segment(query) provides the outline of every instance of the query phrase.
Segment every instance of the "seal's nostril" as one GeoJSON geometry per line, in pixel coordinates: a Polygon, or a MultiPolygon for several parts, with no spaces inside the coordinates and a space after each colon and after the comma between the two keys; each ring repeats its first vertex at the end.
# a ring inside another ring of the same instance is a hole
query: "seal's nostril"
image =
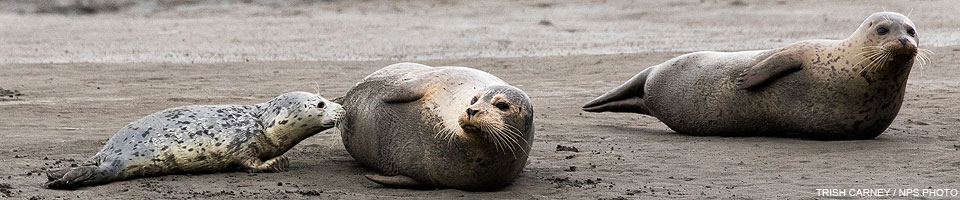
{"type": "Polygon", "coordinates": [[[466,111],[469,116],[472,116],[476,114],[477,112],[477,110],[472,110],[474,109],[467,108],[467,110],[466,111]]]}
{"type": "Polygon", "coordinates": [[[906,47],[907,45],[907,40],[905,39],[899,39],[900,42],[903,47],[906,47]]]}

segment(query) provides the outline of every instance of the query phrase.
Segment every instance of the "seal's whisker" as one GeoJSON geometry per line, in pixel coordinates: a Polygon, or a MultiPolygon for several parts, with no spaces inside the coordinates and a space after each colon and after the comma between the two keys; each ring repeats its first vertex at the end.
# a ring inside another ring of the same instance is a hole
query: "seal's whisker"
{"type": "Polygon", "coordinates": [[[920,54],[916,57],[921,61],[921,64],[926,64],[929,60],[929,58],[925,55],[920,54]]]}
{"type": "Polygon", "coordinates": [[[928,54],[933,52],[929,52],[929,50],[919,49],[916,57],[919,62],[916,62],[917,65],[920,69],[921,76],[922,74],[926,64],[931,60],[929,60],[929,56],[928,54]]]}
{"type": "Polygon", "coordinates": [[[526,145],[526,140],[520,136],[519,129],[518,129],[508,124],[497,124],[497,133],[504,139],[511,151],[515,158],[517,158],[517,150],[522,150],[518,153],[526,153],[522,151],[523,147],[520,143],[521,139],[526,145]],[[517,137],[521,137],[518,141],[517,137]]]}
{"type": "Polygon", "coordinates": [[[520,130],[513,126],[509,124],[504,124],[508,129],[511,135],[517,138],[520,138],[520,140],[515,140],[517,144],[517,146],[525,145],[528,144],[528,143],[524,137],[522,135],[520,130]],[[519,144],[522,140],[523,144],[519,144]]]}
{"type": "Polygon", "coordinates": [[[886,68],[892,60],[891,60],[894,56],[894,54],[885,54],[885,55],[881,61],[881,65],[878,66],[875,71],[879,71],[885,69],[887,69],[886,68]]]}
{"type": "Polygon", "coordinates": [[[502,126],[498,126],[496,131],[497,133],[496,134],[503,139],[504,143],[505,146],[509,147],[509,149],[511,153],[514,157],[516,160],[517,155],[516,154],[516,149],[512,144],[508,143],[509,141],[509,137],[504,133],[505,129],[504,130],[502,126]]]}
{"type": "Polygon", "coordinates": [[[456,133],[457,135],[457,130],[455,130],[448,126],[446,126],[444,121],[440,121],[434,125],[434,129],[438,132],[437,133],[434,138],[437,138],[441,140],[446,140],[448,144],[452,142],[455,137],[456,133]]]}
{"type": "Polygon", "coordinates": [[[874,65],[875,66],[871,67],[871,72],[875,72],[881,70],[886,64],[889,57],[889,54],[882,54],[879,59],[876,60],[874,65]]]}
{"type": "Polygon", "coordinates": [[[882,45],[878,50],[878,54],[874,59],[869,66],[870,68],[867,70],[871,72],[875,72],[877,71],[884,66],[885,66],[885,60],[888,58],[889,54],[882,45]]]}
{"type": "Polygon", "coordinates": [[[443,135],[445,131],[443,127],[442,126],[443,121],[437,122],[439,123],[434,124],[434,128],[437,132],[434,137],[435,138],[439,138],[443,135]]]}
{"type": "Polygon", "coordinates": [[[501,143],[500,139],[498,138],[496,134],[491,131],[490,130],[489,125],[481,123],[479,125],[481,132],[489,133],[486,136],[491,140],[493,141],[498,150],[502,151],[500,152],[505,152],[505,149],[501,143]]]}
{"type": "Polygon", "coordinates": [[[882,53],[878,51],[873,51],[875,52],[872,52],[863,59],[863,60],[867,60],[872,61],[877,57],[881,55],[882,53]]]}
{"type": "Polygon", "coordinates": [[[933,55],[934,53],[933,51],[926,49],[918,49],[918,56],[920,57],[925,61],[929,61],[929,56],[933,55]]]}
{"type": "MultiPolygon", "coordinates": [[[[505,130],[515,137],[514,140],[515,147],[519,150],[518,152],[522,155],[526,155],[527,153],[524,147],[526,143],[526,141],[522,136],[518,129],[513,126],[509,124],[504,124],[505,130]],[[523,145],[520,144],[521,141],[523,141],[523,145]],[[515,138],[520,138],[519,140],[515,138]]],[[[516,159],[516,154],[515,157],[516,159]]]]}
{"type": "MultiPolygon", "coordinates": [[[[881,15],[881,18],[882,16],[885,20],[890,21],[891,21],[887,15],[881,15]]],[[[883,11],[886,12],[887,12],[885,8],[886,7],[882,7],[883,11]]]]}
{"type": "Polygon", "coordinates": [[[873,57],[879,54],[880,52],[878,48],[873,48],[869,49],[865,49],[864,52],[858,53],[856,56],[860,57],[861,55],[862,57],[858,63],[857,64],[857,65],[861,65],[863,62],[868,60],[872,60],[871,57],[873,57]]]}
{"type": "Polygon", "coordinates": [[[516,144],[515,139],[509,137],[508,133],[509,129],[507,129],[501,124],[481,124],[480,127],[482,131],[488,135],[487,137],[493,142],[499,151],[505,153],[509,150],[510,154],[513,155],[516,160],[517,154],[518,147],[512,144],[516,144]]]}
{"type": "Polygon", "coordinates": [[[488,126],[488,131],[489,129],[490,134],[496,138],[496,141],[501,150],[501,152],[506,153],[506,152],[508,149],[506,142],[499,133],[500,132],[496,129],[488,126]]]}
{"type": "Polygon", "coordinates": [[[862,50],[876,50],[882,47],[883,46],[877,45],[873,45],[875,46],[865,46],[860,49],[862,50]]]}
{"type": "MultiPolygon", "coordinates": [[[[460,131],[461,130],[454,129],[454,127],[444,125],[443,127],[445,131],[444,137],[447,141],[448,144],[452,143],[457,136],[456,136],[460,131]]],[[[455,127],[457,128],[459,128],[460,127],[455,127]]]]}
{"type": "Polygon", "coordinates": [[[925,57],[921,55],[919,55],[915,58],[920,61],[916,63],[918,67],[922,70],[924,69],[924,65],[925,65],[927,61],[925,57]]]}
{"type": "Polygon", "coordinates": [[[929,56],[933,54],[934,54],[934,52],[930,50],[926,49],[918,49],[918,52],[917,57],[919,58],[920,62],[919,61],[919,66],[921,69],[922,70],[927,63],[931,61],[930,60],[929,56]]]}
{"type": "Polygon", "coordinates": [[[444,121],[440,121],[435,124],[434,123],[434,128],[437,132],[434,138],[444,138],[446,135],[447,130],[443,125],[444,121]]]}
{"type": "Polygon", "coordinates": [[[861,52],[855,55],[857,57],[869,57],[869,56],[877,53],[879,51],[876,49],[865,49],[861,52]]]}
{"type": "MultiPolygon", "coordinates": [[[[486,134],[482,136],[493,142],[495,146],[498,150],[501,150],[501,148],[496,137],[494,135],[490,134],[486,134]]],[[[481,132],[487,132],[486,129],[487,129],[485,124],[479,124],[478,127],[479,128],[481,132]]]]}
{"type": "MultiPolygon", "coordinates": [[[[878,56],[879,57],[883,55],[883,53],[879,52],[879,51],[875,53],[868,56],[861,61],[861,63],[864,61],[871,61],[866,64],[867,65],[861,65],[864,67],[857,73],[862,73],[870,68],[877,63],[878,56]]],[[[858,65],[860,64],[859,62],[858,65]]]]}
{"type": "MultiPolygon", "coordinates": [[[[521,145],[519,140],[515,139],[514,139],[513,143],[516,148],[518,149],[521,154],[522,155],[526,155],[527,153],[523,145],[521,145]]],[[[516,158],[516,153],[514,153],[514,158],[516,158]]],[[[524,140],[522,137],[521,140],[524,140]]],[[[516,135],[515,132],[514,135],[516,135]]],[[[524,143],[526,143],[525,141],[524,143]]]]}
{"type": "Polygon", "coordinates": [[[507,125],[502,123],[498,125],[498,131],[505,140],[505,141],[509,143],[507,145],[509,146],[512,153],[516,158],[516,154],[515,149],[520,148],[518,147],[520,146],[516,145],[518,141],[513,137],[512,138],[512,133],[509,132],[512,130],[507,129],[505,125],[507,125]]]}
{"type": "Polygon", "coordinates": [[[871,57],[875,56],[873,55],[870,56],[868,56],[861,59],[860,60],[856,65],[859,66],[863,67],[862,68],[858,73],[860,72],[868,66],[864,65],[864,62],[868,61],[872,61],[871,57]]]}
{"type": "Polygon", "coordinates": [[[878,61],[882,55],[881,53],[880,55],[874,56],[870,61],[865,67],[865,68],[860,71],[862,72],[872,72],[872,68],[880,64],[879,63],[878,61]]]}
{"type": "MultiPolygon", "coordinates": [[[[507,135],[504,135],[503,131],[504,130],[499,127],[495,127],[494,130],[495,133],[505,148],[504,149],[510,151],[512,155],[516,156],[515,154],[515,150],[513,146],[509,144],[509,142],[506,136],[507,135]]],[[[506,151],[503,152],[506,153],[506,151]]]]}
{"type": "Polygon", "coordinates": [[[866,56],[874,54],[878,52],[878,51],[874,49],[871,49],[867,50],[862,50],[864,51],[855,55],[856,56],[866,56]]]}
{"type": "Polygon", "coordinates": [[[878,52],[877,51],[880,49],[876,48],[865,48],[861,50],[864,51],[855,55],[861,56],[862,55],[878,52]]]}

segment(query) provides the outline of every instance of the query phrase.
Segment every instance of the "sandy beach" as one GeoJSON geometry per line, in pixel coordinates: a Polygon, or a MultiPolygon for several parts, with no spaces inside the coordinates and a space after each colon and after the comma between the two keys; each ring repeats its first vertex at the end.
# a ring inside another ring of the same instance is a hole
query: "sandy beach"
{"type": "Polygon", "coordinates": [[[442,198],[493,199],[820,199],[816,189],[931,188],[960,189],[960,59],[960,38],[955,11],[960,3],[947,0],[921,1],[723,1],[435,1],[366,1],[269,1],[198,3],[191,1],[149,1],[105,10],[35,5],[18,1],[0,1],[0,88],[17,91],[23,95],[0,99],[0,196],[16,199],[179,199],[187,198],[306,199],[442,198]],[[43,170],[77,165],[98,151],[121,126],[148,114],[175,106],[202,104],[254,104],[288,91],[318,92],[328,98],[340,96],[367,74],[395,62],[414,62],[437,66],[469,66],[495,75],[528,93],[535,107],[536,134],[528,166],[514,184],[496,192],[468,192],[457,190],[415,190],[384,188],[362,177],[375,172],[358,165],[343,148],[338,131],[332,130],[312,136],[285,154],[291,159],[290,171],[278,173],[230,173],[179,175],[137,179],[71,191],[43,189],[43,170]],[[902,108],[894,123],[877,139],[858,141],[820,141],[797,138],[759,137],[701,137],[677,134],[653,117],[635,114],[581,112],[580,105],[616,86],[647,67],[693,51],[731,51],[774,48],[802,40],[847,38],[867,15],[884,10],[908,13],[918,28],[921,48],[932,50],[931,63],[911,71],[902,108]]]}

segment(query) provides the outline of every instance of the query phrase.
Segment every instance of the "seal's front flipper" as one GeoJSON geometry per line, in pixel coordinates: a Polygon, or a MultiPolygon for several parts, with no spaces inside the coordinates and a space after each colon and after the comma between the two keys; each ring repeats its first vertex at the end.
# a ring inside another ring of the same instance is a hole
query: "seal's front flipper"
{"type": "Polygon", "coordinates": [[[388,187],[401,188],[430,188],[430,186],[422,183],[407,176],[401,175],[392,176],[372,175],[365,175],[366,178],[372,181],[377,183],[388,187]]]}
{"type": "Polygon", "coordinates": [[[426,92],[427,84],[422,80],[418,78],[413,77],[411,78],[406,78],[395,83],[385,85],[382,101],[386,103],[403,103],[410,102],[418,100],[424,96],[426,92]]]}
{"type": "Polygon", "coordinates": [[[763,60],[757,64],[745,70],[737,77],[736,81],[737,89],[742,90],[749,89],[762,83],[770,81],[802,69],[802,52],[794,48],[788,48],[788,49],[777,52],[763,60]]]}
{"type": "Polygon", "coordinates": [[[256,173],[270,172],[273,173],[287,171],[289,164],[289,159],[284,156],[277,156],[277,157],[270,159],[266,161],[262,161],[257,158],[252,158],[244,162],[244,166],[247,172],[256,173]]]}
{"type": "Polygon", "coordinates": [[[589,102],[582,107],[583,111],[594,112],[625,112],[645,114],[650,114],[644,103],[643,96],[645,83],[649,74],[653,67],[650,67],[639,73],[625,83],[597,98],[589,102]]]}
{"type": "Polygon", "coordinates": [[[339,96],[341,97],[337,97],[331,100],[330,101],[335,103],[343,105],[341,104],[343,104],[343,100],[345,96],[339,96]]]}
{"type": "MultiPolygon", "coordinates": [[[[108,182],[107,174],[100,173],[99,167],[95,166],[84,166],[71,169],[60,178],[48,182],[44,184],[45,187],[51,189],[74,189],[85,186],[99,185],[108,182]]],[[[48,174],[49,177],[52,174],[48,174]]]]}

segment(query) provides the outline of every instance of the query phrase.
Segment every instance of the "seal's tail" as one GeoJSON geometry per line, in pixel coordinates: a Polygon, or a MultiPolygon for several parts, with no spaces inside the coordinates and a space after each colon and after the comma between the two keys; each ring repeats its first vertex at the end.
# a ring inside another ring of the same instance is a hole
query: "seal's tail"
{"type": "Polygon", "coordinates": [[[108,175],[104,173],[98,166],[82,166],[67,170],[55,170],[47,172],[48,179],[52,179],[43,185],[50,189],[74,189],[85,186],[99,185],[108,182],[108,175]]]}
{"type": "Polygon", "coordinates": [[[636,75],[625,83],[601,96],[589,102],[582,107],[583,110],[589,112],[625,112],[645,114],[650,114],[645,105],[643,100],[644,88],[647,77],[651,68],[649,68],[636,75]]]}

